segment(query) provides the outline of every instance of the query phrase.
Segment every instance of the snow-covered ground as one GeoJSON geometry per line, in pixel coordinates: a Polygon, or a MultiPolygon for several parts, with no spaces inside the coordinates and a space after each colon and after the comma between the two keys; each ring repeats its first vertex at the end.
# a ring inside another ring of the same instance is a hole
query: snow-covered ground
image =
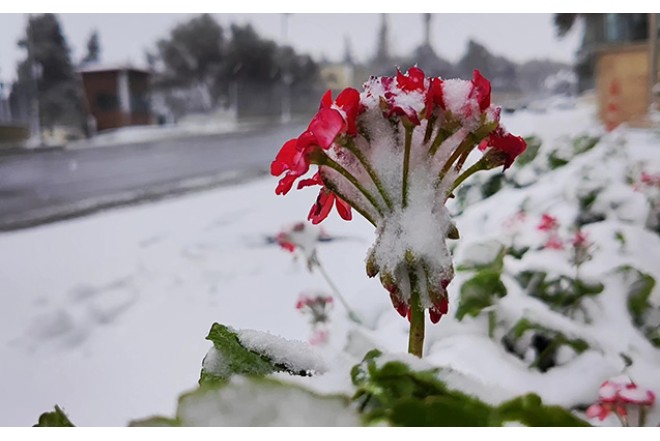
{"type": "MultiPolygon", "coordinates": [[[[196,386],[202,359],[211,345],[204,339],[213,321],[236,328],[266,331],[288,339],[307,340],[310,331],[307,319],[294,308],[299,294],[306,290],[329,290],[323,279],[269,240],[284,225],[304,219],[316,195],[314,190],[292,192],[284,198],[274,195],[275,178],[265,178],[238,186],[216,189],[147,205],[118,209],[75,220],[0,235],[0,425],[33,425],[40,414],[58,403],[78,426],[125,425],[128,421],[157,414],[173,416],[179,394],[196,386]]],[[[539,268],[562,273],[567,265],[566,250],[531,250],[521,261],[506,256],[504,281],[509,293],[495,306],[499,320],[513,322],[523,316],[588,343],[591,348],[579,355],[568,354],[564,363],[544,373],[533,369],[488,336],[485,317],[455,319],[460,286],[471,274],[460,271],[450,286],[450,314],[437,325],[427,325],[426,363],[451,368],[482,387],[482,398],[508,397],[528,391],[538,392],[548,403],[571,406],[596,402],[599,383],[623,370],[622,351],[635,360],[627,372],[640,384],[660,393],[660,353],[630,323],[622,292],[627,287],[608,271],[626,263],[660,280],[660,236],[643,227],[649,208],[644,196],[623,181],[629,166],[641,162],[648,172],[660,172],[660,138],[653,132],[621,129],[603,137],[595,147],[566,165],[537,178],[522,170],[511,170],[520,181],[535,183],[523,188],[507,188],[467,208],[456,220],[462,236],[454,252],[457,265],[470,259],[474,245],[494,238],[505,242],[514,237],[524,245],[542,244],[543,237],[536,227],[543,213],[550,213],[566,226],[576,214],[576,188],[596,182],[608,188],[597,202],[604,205],[606,220],[584,226],[595,245],[594,258],[581,268],[586,278],[601,280],[607,288],[586,306],[593,319],[589,324],[567,319],[524,293],[511,275],[520,269],[539,268]],[[523,205],[527,219],[514,234],[507,222],[523,205]],[[626,233],[625,251],[613,237],[618,230],[626,233]]],[[[349,368],[375,345],[390,352],[404,352],[407,344],[407,322],[396,313],[379,281],[366,278],[363,259],[374,238],[372,226],[358,216],[346,223],[333,214],[322,226],[334,240],[318,243],[318,257],[341,291],[367,324],[360,329],[348,320],[340,304],[334,307],[328,345],[319,349],[327,358],[328,372],[308,381],[322,391],[336,392],[350,389],[349,368]]],[[[599,133],[591,107],[579,105],[572,109],[550,109],[544,113],[518,112],[503,119],[509,132],[536,136],[543,140],[540,156],[572,136],[599,133]]],[[[660,295],[657,285],[650,299],[657,309],[660,295]]],[[[660,423],[657,405],[648,423],[660,423]]]]}

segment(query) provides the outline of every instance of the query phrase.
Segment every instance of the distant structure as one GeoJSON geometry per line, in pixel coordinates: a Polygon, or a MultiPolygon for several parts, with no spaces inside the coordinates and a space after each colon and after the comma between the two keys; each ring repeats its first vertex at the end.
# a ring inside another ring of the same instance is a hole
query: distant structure
{"type": "Polygon", "coordinates": [[[149,85],[150,73],[145,70],[126,65],[116,66],[107,66],[95,65],[82,68],[79,72],[81,74],[84,88],[86,107],[93,120],[92,126],[98,131],[134,125],[145,125],[151,123],[151,115],[149,103],[149,85]]]}
{"type": "Polygon", "coordinates": [[[6,84],[0,81],[0,123],[5,122],[11,121],[11,115],[8,96],[9,94],[5,92],[6,87],[7,88],[6,84]]]}
{"type": "Polygon", "coordinates": [[[658,61],[660,54],[658,40],[660,32],[658,14],[587,14],[583,15],[584,25],[584,33],[582,45],[577,54],[576,72],[578,76],[580,92],[592,88],[596,89],[600,118],[609,126],[613,127],[623,122],[643,124],[649,123],[648,116],[651,109],[657,114],[660,95],[660,77],[658,69],[658,61]]]}
{"type": "Polygon", "coordinates": [[[391,54],[389,42],[389,27],[387,14],[383,13],[381,16],[381,22],[376,41],[376,50],[374,56],[369,62],[369,66],[373,75],[391,75],[393,68],[396,63],[391,54]]]}
{"type": "Polygon", "coordinates": [[[426,13],[422,14],[423,20],[424,31],[422,43],[416,48],[411,57],[406,60],[406,65],[416,65],[425,71],[426,74],[432,76],[441,76],[447,78],[456,77],[454,68],[450,62],[438,56],[431,44],[431,34],[433,14],[426,13]]]}
{"type": "Polygon", "coordinates": [[[352,52],[349,38],[345,35],[344,42],[344,51],[343,60],[337,63],[325,62],[321,65],[320,74],[322,79],[326,87],[334,91],[338,91],[348,87],[357,87],[356,80],[356,66],[352,52]]]}

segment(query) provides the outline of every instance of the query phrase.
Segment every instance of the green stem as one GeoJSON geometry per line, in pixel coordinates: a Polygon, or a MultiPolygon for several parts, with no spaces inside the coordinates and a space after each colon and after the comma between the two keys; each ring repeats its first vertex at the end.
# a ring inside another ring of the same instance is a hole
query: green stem
{"type": "Polygon", "coordinates": [[[425,332],[425,322],[424,309],[422,309],[420,302],[420,293],[417,284],[416,276],[411,269],[409,274],[411,290],[410,307],[410,322],[409,337],[408,352],[422,359],[423,351],[425,332]]]}
{"type": "Polygon", "coordinates": [[[394,207],[391,200],[378,176],[373,168],[372,168],[370,163],[361,151],[360,151],[352,140],[349,140],[346,147],[358,160],[362,165],[369,175],[381,195],[387,206],[390,210],[394,207]]]}
{"type": "Polygon", "coordinates": [[[488,334],[489,338],[493,339],[494,337],[494,333],[496,325],[496,315],[494,310],[490,310],[489,312],[488,310],[488,334]]]}
{"type": "Polygon", "coordinates": [[[347,312],[349,319],[355,323],[359,325],[363,325],[363,322],[355,311],[354,312],[348,303],[341,294],[338,289],[329,276],[322,265],[317,256],[316,255],[315,264],[319,271],[326,281],[336,297],[338,298],[347,312]]]}
{"type": "Polygon", "coordinates": [[[402,195],[402,208],[407,208],[408,184],[409,166],[412,135],[412,128],[405,127],[405,140],[404,151],[403,172],[402,195]]]}
{"type": "Polygon", "coordinates": [[[466,170],[455,180],[450,188],[447,193],[448,195],[452,193],[457,187],[469,177],[473,174],[481,170],[486,170],[488,165],[485,161],[481,160],[474,164],[466,170]]]}
{"type": "Polygon", "coordinates": [[[348,198],[338,190],[336,186],[331,183],[324,181],[324,185],[331,191],[337,195],[338,197],[346,202],[354,209],[359,213],[375,227],[377,226],[373,218],[357,204],[352,199],[348,198]]]}
{"type": "Polygon", "coordinates": [[[459,158],[459,162],[457,165],[457,170],[460,170],[464,162],[471,151],[497,127],[497,123],[490,123],[483,125],[473,133],[468,134],[461,144],[460,144],[447,161],[440,173],[438,182],[441,182],[455,161],[459,158]]]}
{"type": "Polygon", "coordinates": [[[640,406],[638,420],[638,427],[645,427],[646,419],[646,409],[644,406],[640,406]]]}
{"type": "Polygon", "coordinates": [[[467,149],[471,146],[472,142],[471,138],[468,134],[468,136],[456,149],[449,158],[443,167],[439,175],[439,182],[441,182],[453,164],[463,153],[467,149]]]}
{"type": "Polygon", "coordinates": [[[456,133],[457,131],[447,130],[440,128],[437,135],[429,149],[429,157],[433,157],[439,148],[441,144],[456,133]]]}
{"type": "Polygon", "coordinates": [[[372,194],[367,191],[352,174],[348,172],[345,168],[330,158],[326,155],[323,160],[323,163],[321,164],[329,167],[333,169],[339,173],[358,189],[364,196],[372,205],[377,212],[382,216],[383,214],[382,210],[372,194]]]}

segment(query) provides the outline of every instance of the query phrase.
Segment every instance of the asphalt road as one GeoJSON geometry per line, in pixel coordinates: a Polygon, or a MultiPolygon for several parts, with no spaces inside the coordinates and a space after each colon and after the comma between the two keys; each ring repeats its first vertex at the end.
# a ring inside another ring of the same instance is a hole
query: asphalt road
{"type": "Polygon", "coordinates": [[[233,180],[238,180],[265,173],[283,142],[300,134],[304,127],[298,124],[264,126],[248,132],[199,136],[133,144],[73,150],[55,150],[10,156],[0,157],[0,231],[12,230],[82,215],[110,207],[144,201],[233,180]]]}

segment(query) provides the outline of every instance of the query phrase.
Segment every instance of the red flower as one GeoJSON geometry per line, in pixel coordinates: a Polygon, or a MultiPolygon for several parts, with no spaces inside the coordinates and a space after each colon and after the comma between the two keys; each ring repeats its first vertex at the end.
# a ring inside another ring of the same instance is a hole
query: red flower
{"type": "Polygon", "coordinates": [[[560,237],[556,234],[553,233],[547,240],[543,247],[547,249],[549,249],[560,250],[564,248],[564,246],[563,242],[560,237]]]}
{"type": "Polygon", "coordinates": [[[491,86],[489,81],[484,77],[480,74],[479,70],[475,69],[473,73],[473,78],[472,82],[473,86],[472,90],[470,94],[470,98],[476,98],[479,104],[479,107],[482,112],[486,110],[490,106],[491,102],[491,86]]]}
{"type": "Polygon", "coordinates": [[[548,214],[544,213],[538,226],[537,225],[537,229],[541,231],[551,231],[555,230],[560,226],[556,218],[548,214]]]}
{"type": "Polygon", "coordinates": [[[586,413],[589,418],[599,418],[602,422],[610,413],[614,412],[621,418],[628,416],[628,411],[627,406],[631,405],[643,407],[651,407],[655,402],[655,395],[653,391],[640,388],[624,374],[606,381],[601,384],[599,391],[599,402],[589,407],[586,413]]]}
{"type": "Polygon", "coordinates": [[[359,92],[355,89],[351,88],[347,88],[340,93],[333,104],[332,99],[331,90],[327,91],[322,98],[319,110],[310,123],[308,130],[312,132],[316,137],[320,146],[324,149],[328,149],[339,134],[346,133],[353,135],[357,134],[357,128],[356,121],[360,108],[360,99],[359,92]]]}
{"type": "Polygon", "coordinates": [[[602,405],[598,404],[594,404],[588,407],[586,411],[586,416],[589,418],[597,418],[602,422],[611,412],[610,406],[602,405]]]}
{"type": "Polygon", "coordinates": [[[584,233],[580,230],[578,230],[575,234],[572,241],[572,245],[576,248],[584,248],[588,246],[588,237],[586,233],[584,233]]]}
{"type": "Polygon", "coordinates": [[[654,187],[652,186],[660,187],[660,174],[652,174],[645,171],[643,171],[640,176],[640,182],[648,186],[654,187]]]}
{"type": "Polygon", "coordinates": [[[271,164],[271,175],[278,176],[285,172],[287,173],[280,181],[275,191],[278,194],[286,194],[291,188],[295,180],[300,176],[305,174],[309,168],[309,164],[306,160],[305,156],[305,152],[299,149],[299,139],[292,139],[286,142],[278,153],[275,159],[271,164]]]}
{"type": "Polygon", "coordinates": [[[340,216],[345,220],[351,220],[352,217],[350,205],[335,195],[335,194],[325,187],[322,187],[315,203],[312,207],[308,216],[308,220],[312,221],[313,224],[318,224],[326,218],[334,205],[335,205],[340,216]]]}
{"type": "Polygon", "coordinates": [[[430,84],[428,92],[427,101],[427,118],[430,116],[433,110],[434,106],[436,106],[443,110],[446,110],[446,105],[444,101],[443,80],[439,78],[432,78],[430,84]]]}
{"type": "Polygon", "coordinates": [[[402,74],[397,68],[397,83],[401,90],[408,92],[415,91],[421,92],[424,91],[425,73],[421,69],[416,67],[412,67],[407,71],[406,75],[402,74]]]}
{"type": "Polygon", "coordinates": [[[311,121],[308,130],[314,134],[319,146],[324,149],[327,150],[334,141],[338,134],[340,134],[346,125],[341,115],[337,110],[328,108],[321,108],[311,121]]]}
{"type": "MultiPolygon", "coordinates": [[[[526,148],[526,143],[522,137],[516,136],[509,133],[500,127],[499,127],[490,135],[488,144],[498,153],[503,156],[504,162],[504,170],[510,167],[517,156],[524,152],[526,148]]],[[[491,100],[488,97],[488,102],[491,100]]]]}
{"type": "Polygon", "coordinates": [[[448,300],[446,297],[442,297],[439,303],[432,306],[429,310],[429,314],[431,322],[435,324],[438,323],[443,315],[447,314],[448,310],[448,300]]]}
{"type": "Polygon", "coordinates": [[[389,118],[395,115],[401,116],[406,119],[402,120],[415,125],[420,125],[419,113],[427,109],[428,92],[425,86],[426,77],[423,71],[416,67],[412,67],[404,75],[397,69],[396,84],[400,90],[393,88],[393,77],[381,77],[381,84],[384,89],[383,95],[385,107],[385,116],[389,118]],[[420,96],[414,97],[415,92],[420,96]]]}
{"type": "Polygon", "coordinates": [[[281,248],[282,248],[290,252],[294,252],[295,250],[295,243],[291,242],[288,234],[284,232],[281,232],[276,235],[275,240],[281,248]]]}

